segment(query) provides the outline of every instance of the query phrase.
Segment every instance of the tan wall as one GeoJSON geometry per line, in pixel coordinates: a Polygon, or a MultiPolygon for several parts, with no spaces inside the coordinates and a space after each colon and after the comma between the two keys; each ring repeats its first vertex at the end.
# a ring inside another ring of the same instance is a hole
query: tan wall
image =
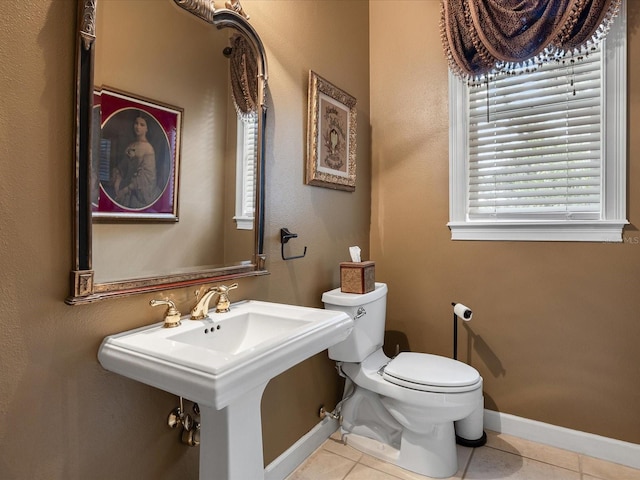
{"type": "MultiPolygon", "coordinates": [[[[270,277],[254,281],[249,296],[280,302],[321,307],[321,293],[339,284],[339,262],[349,260],[348,246],[361,245],[365,259],[369,254],[371,180],[369,115],[368,2],[336,0],[317,2],[278,0],[253,0],[242,2],[251,16],[251,22],[260,34],[267,49],[269,80],[268,116],[266,134],[267,147],[266,244],[270,277]],[[303,185],[306,154],[307,93],[309,68],[354,96],[358,100],[357,111],[357,187],[354,193],[303,185]],[[305,245],[308,249],[306,258],[283,262],[280,256],[280,230],[284,226],[300,236],[286,245],[288,255],[300,255],[305,245]]],[[[333,408],[341,393],[336,382],[334,364],[322,353],[277,378],[268,385],[263,398],[263,424],[266,461],[272,459],[291,445],[318,422],[317,412],[321,403],[333,408]]]]}
{"type": "Polygon", "coordinates": [[[473,321],[460,327],[459,357],[479,369],[485,381],[485,405],[490,409],[640,444],[640,351],[639,292],[640,282],[640,234],[637,229],[640,213],[640,173],[637,164],[640,154],[640,138],[636,135],[640,112],[640,65],[632,60],[639,58],[638,4],[629,1],[629,117],[628,218],[631,224],[624,232],[625,244],[451,241],[446,224],[448,220],[448,133],[447,70],[439,35],[439,1],[370,1],[371,74],[371,109],[373,181],[371,252],[377,264],[377,279],[389,283],[388,322],[390,350],[396,342],[415,350],[452,356],[452,301],[465,303],[474,309],[473,321]]]}
{"type": "MultiPolygon", "coordinates": [[[[399,332],[389,344],[402,343],[404,333],[412,350],[451,354],[451,300],[473,306],[472,338],[461,328],[461,358],[478,367],[485,379],[488,408],[638,443],[640,387],[639,325],[637,321],[640,251],[637,223],[640,175],[634,164],[640,150],[640,138],[629,136],[628,242],[620,245],[481,242],[451,242],[447,228],[448,207],[446,67],[440,49],[437,2],[370,2],[308,2],[245,0],[244,4],[267,47],[271,77],[268,140],[267,246],[271,276],[241,281],[236,298],[253,298],[320,306],[319,293],[338,284],[337,262],[345,260],[347,246],[360,243],[367,259],[371,208],[371,257],[377,261],[377,278],[390,283],[389,329],[399,332]],[[303,185],[306,129],[306,84],[310,67],[358,98],[358,190],[352,194],[303,185]],[[295,253],[307,244],[307,258],[288,262],[280,261],[279,228],[285,226],[301,236],[289,244],[295,253]],[[369,19],[371,23],[371,96],[374,115],[369,120],[369,19]],[[373,175],[372,206],[368,182],[373,175]]],[[[0,332],[0,414],[0,470],[6,479],[136,478],[141,479],[197,478],[198,450],[180,446],[163,421],[176,402],[175,397],[102,370],[95,356],[104,335],[155,322],[158,314],[146,306],[149,295],[73,307],[65,305],[70,264],[71,220],[70,216],[75,6],[69,0],[0,1],[0,139],[2,175],[0,202],[0,311],[3,317],[0,332]]],[[[319,403],[334,403],[339,394],[332,363],[322,353],[270,382],[262,402],[266,461],[270,461],[316,424],[319,403]]],[[[640,121],[640,67],[630,62],[630,126],[640,121]]],[[[191,305],[190,290],[171,291],[183,312],[191,305]]],[[[638,26],[631,26],[629,59],[638,58],[638,26]]]]}
{"type": "MultiPolygon", "coordinates": [[[[95,358],[103,336],[158,321],[160,314],[147,306],[152,294],[73,307],[65,305],[71,261],[71,197],[75,5],[69,0],[0,1],[0,138],[2,177],[0,184],[0,264],[1,280],[0,381],[0,475],[4,479],[197,479],[199,450],[182,446],[165,424],[167,414],[176,404],[176,397],[103,370],[95,358]]],[[[368,41],[368,6],[366,2],[301,2],[255,0],[243,2],[267,48],[270,72],[270,90],[267,135],[267,213],[266,244],[270,276],[241,280],[233,299],[254,298],[321,307],[320,292],[338,285],[338,262],[348,259],[348,245],[360,244],[368,257],[370,213],[370,161],[368,41]],[[358,187],[354,194],[303,185],[306,137],[307,83],[310,68],[358,98],[358,187]],[[280,260],[279,228],[287,227],[300,236],[289,244],[294,254],[308,246],[307,258],[286,262],[280,260]]],[[[263,397],[265,458],[268,463],[318,423],[317,410],[322,402],[332,408],[341,392],[332,363],[322,353],[271,381],[263,397]]],[[[191,290],[170,291],[184,312],[192,305],[191,290]]]]}

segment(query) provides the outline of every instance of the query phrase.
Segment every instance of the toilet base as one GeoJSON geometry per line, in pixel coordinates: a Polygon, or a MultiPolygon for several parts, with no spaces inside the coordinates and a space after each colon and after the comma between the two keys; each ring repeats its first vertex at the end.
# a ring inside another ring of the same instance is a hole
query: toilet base
{"type": "Polygon", "coordinates": [[[406,469],[434,478],[447,478],[452,476],[458,471],[457,451],[455,444],[455,434],[453,422],[448,422],[433,425],[432,431],[427,435],[423,433],[419,434],[406,429],[403,431],[400,455],[398,465],[406,469]]]}
{"type": "Polygon", "coordinates": [[[424,437],[420,436],[419,440],[423,443],[415,442],[405,430],[402,441],[402,451],[377,440],[341,430],[342,438],[346,445],[350,446],[359,451],[409,471],[434,478],[447,478],[453,476],[458,468],[457,449],[449,447],[455,435],[451,424],[445,424],[431,439],[428,445],[424,445],[424,437]]]}

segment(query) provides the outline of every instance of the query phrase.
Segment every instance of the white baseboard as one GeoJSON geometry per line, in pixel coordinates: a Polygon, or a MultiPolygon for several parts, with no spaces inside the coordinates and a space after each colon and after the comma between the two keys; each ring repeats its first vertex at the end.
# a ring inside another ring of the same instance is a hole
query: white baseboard
{"type": "Polygon", "coordinates": [[[549,424],[524,418],[484,409],[484,425],[485,429],[514,436],[593,457],[628,466],[633,468],[640,469],[640,445],[549,424]]]}
{"type": "Polygon", "coordinates": [[[265,469],[264,480],[283,480],[291,473],[326,440],[339,428],[339,421],[326,417],[294,444],[268,465],[265,469]]]}

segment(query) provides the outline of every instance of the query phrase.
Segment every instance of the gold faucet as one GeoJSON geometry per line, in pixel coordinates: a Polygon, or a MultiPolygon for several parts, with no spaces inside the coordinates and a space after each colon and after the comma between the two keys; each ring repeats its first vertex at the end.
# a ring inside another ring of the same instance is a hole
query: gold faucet
{"type": "MultiPolygon", "coordinates": [[[[216,306],[216,313],[224,313],[230,311],[230,302],[228,298],[228,291],[237,288],[239,284],[235,283],[229,286],[221,285],[212,287],[206,290],[199,299],[197,303],[191,311],[191,320],[198,320],[208,317],[209,304],[212,298],[215,294],[219,294],[218,302],[216,306]]],[[[198,291],[196,293],[196,299],[200,296],[198,291]]]]}

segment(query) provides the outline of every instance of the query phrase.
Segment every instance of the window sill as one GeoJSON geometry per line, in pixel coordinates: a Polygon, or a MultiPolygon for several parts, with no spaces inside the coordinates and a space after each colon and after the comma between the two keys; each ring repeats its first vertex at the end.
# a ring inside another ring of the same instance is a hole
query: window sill
{"type": "Polygon", "coordinates": [[[254,218],[250,217],[237,216],[233,218],[236,222],[238,231],[239,230],[252,230],[253,226],[254,218]]]}
{"type": "Polygon", "coordinates": [[[451,231],[451,240],[510,241],[556,241],[589,242],[622,242],[622,232],[625,225],[630,223],[626,220],[615,220],[611,221],[591,221],[569,222],[564,221],[550,222],[517,222],[513,221],[497,222],[451,222],[447,224],[451,231]]]}

